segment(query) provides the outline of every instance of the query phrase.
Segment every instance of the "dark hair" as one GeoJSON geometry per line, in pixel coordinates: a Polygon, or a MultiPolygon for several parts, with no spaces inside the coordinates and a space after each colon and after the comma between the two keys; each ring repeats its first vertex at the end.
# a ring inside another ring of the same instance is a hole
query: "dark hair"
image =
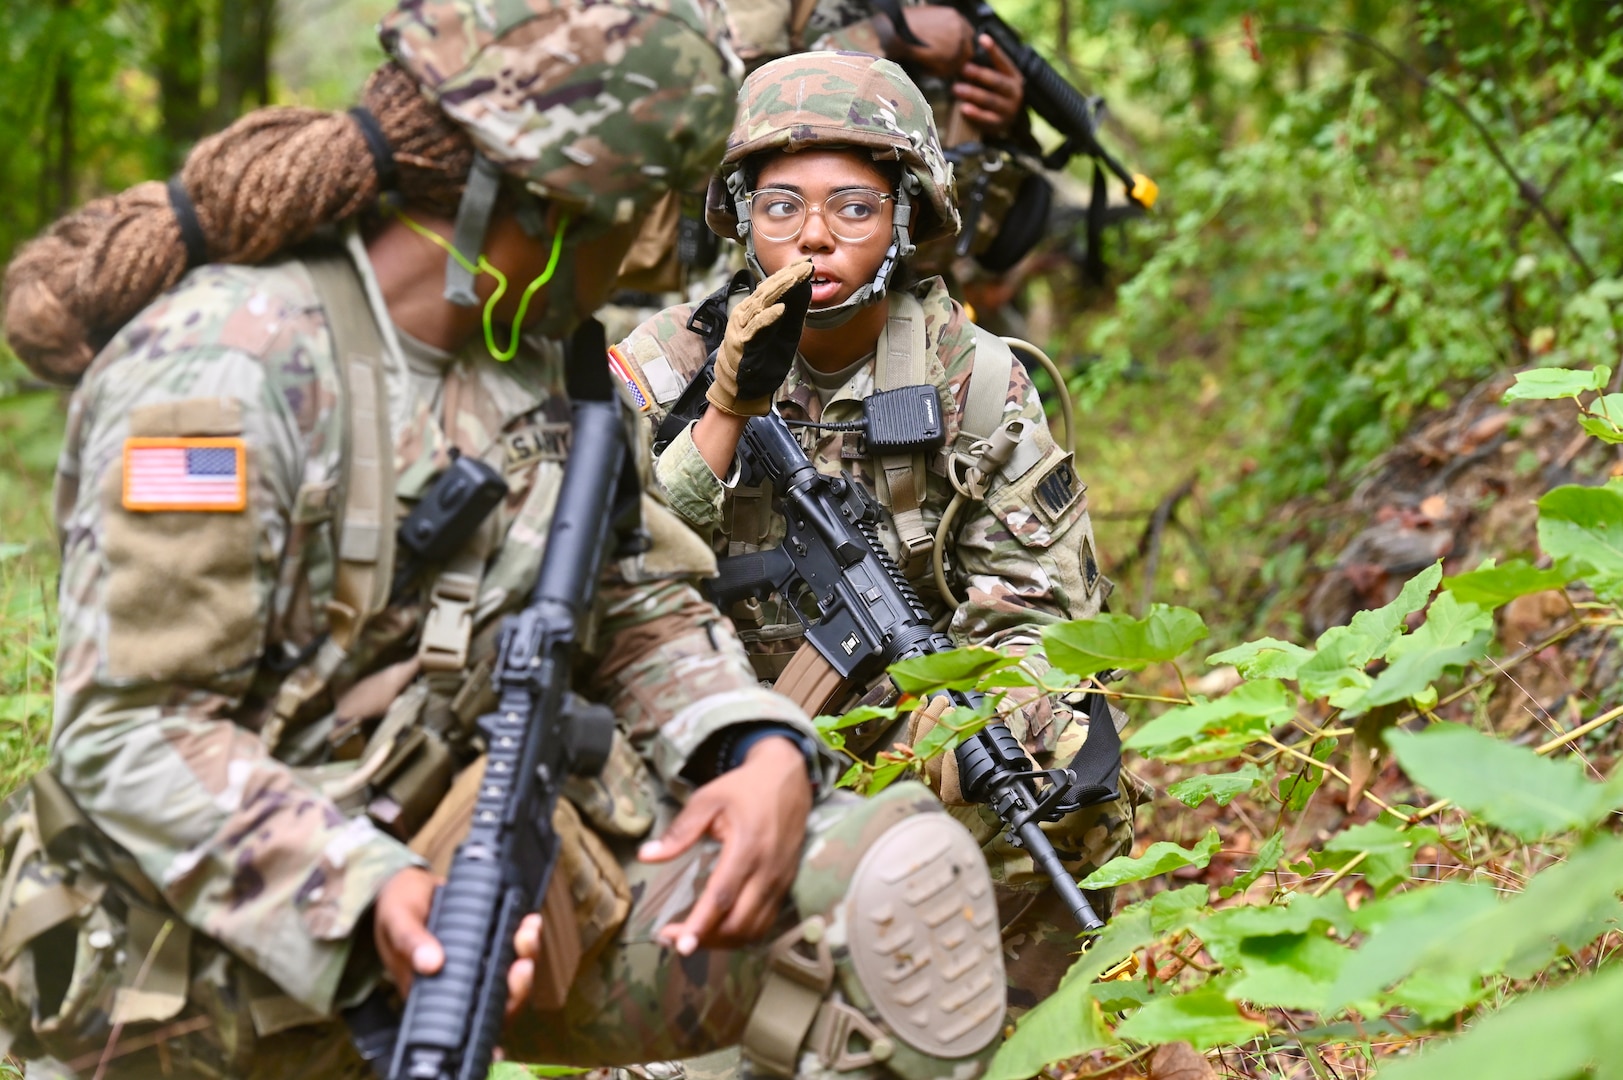
{"type": "MultiPolygon", "coordinates": [[[[4,273],[4,328],[9,344],[37,375],[59,382],[74,383],[114,332],[187,271],[188,249],[164,182],[151,181],[94,201],[62,219],[20,250],[4,273]]],[[[204,240],[202,254],[211,261],[242,264],[258,263],[309,237],[317,228],[356,216],[373,207],[380,192],[375,158],[357,121],[346,113],[291,107],[259,108],[193,148],[179,174],[204,240]]],[[[425,97],[413,77],[391,62],[374,71],[361,96],[394,153],[398,191],[406,203],[426,211],[454,216],[475,152],[467,134],[425,97]]]]}

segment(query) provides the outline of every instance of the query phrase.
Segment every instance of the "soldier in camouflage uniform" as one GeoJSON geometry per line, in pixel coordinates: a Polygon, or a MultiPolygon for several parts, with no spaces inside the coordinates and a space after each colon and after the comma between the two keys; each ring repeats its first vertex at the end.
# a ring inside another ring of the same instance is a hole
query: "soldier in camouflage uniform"
{"type": "MultiPolygon", "coordinates": [[[[955,259],[955,239],[947,235],[922,244],[912,264],[920,275],[944,274],[957,297],[956,285],[1003,272],[1024,252],[1019,243],[997,246],[1000,229],[1019,199],[1023,185],[1042,183],[1032,154],[1036,151],[1023,110],[1024,80],[1018,69],[987,35],[976,39],[969,20],[952,7],[931,3],[866,0],[730,0],[725,11],[733,42],[748,71],[778,57],[806,51],[855,51],[888,58],[900,63],[926,94],[955,170],[960,201],[975,192],[971,257],[955,259]],[[896,19],[906,19],[905,32],[898,33],[896,19]]],[[[708,283],[676,257],[680,215],[695,216],[701,209],[696,200],[686,200],[680,208],[674,198],[665,200],[650,219],[623,266],[611,325],[628,328],[652,315],[660,305],[650,297],[664,292],[667,304],[701,296],[722,279],[708,283]]],[[[1037,217],[1046,217],[1046,203],[1034,208],[1037,217]]],[[[1039,230],[1043,221],[1026,221],[1039,230]]]]}
{"type": "MultiPolygon", "coordinates": [[[[557,339],[599,302],[649,200],[714,168],[737,79],[714,6],[700,0],[526,0],[490,8],[460,0],[411,0],[383,22],[388,62],[369,86],[365,115],[266,109],[198,148],[179,180],[103,200],[53,229],[7,271],[7,333],[36,369],[79,384],[60,466],[57,505],[63,556],[56,712],[50,765],[12,803],[0,900],[0,1032],[32,1076],[367,1077],[338,1013],[443,962],[425,924],[436,863],[459,832],[458,799],[480,783],[474,719],[494,703],[488,677],[497,622],[527,597],[541,561],[570,434],[557,339]],[[510,492],[463,551],[392,586],[394,514],[420,496],[457,453],[479,457],[503,473],[510,492]],[[43,271],[93,252],[105,276],[134,282],[135,313],[107,332],[81,310],[117,308],[110,294],[84,297],[43,271]],[[332,244],[288,254],[262,216],[279,191],[328,215],[332,244]],[[240,164],[224,194],[206,193],[199,158],[240,164]],[[506,365],[490,324],[532,329],[506,365]],[[132,270],[105,224],[116,221],[148,259],[132,270]],[[261,218],[236,217],[219,201],[252,187],[261,218]],[[495,290],[496,273],[532,289],[495,290]]],[[[755,682],[737,635],[694,588],[712,555],[650,494],[641,502],[647,550],[606,562],[574,689],[613,708],[621,725],[604,775],[572,784],[555,820],[564,844],[546,925],[522,928],[504,1044],[508,1057],[585,1065],[699,1053],[741,1041],[760,1070],[781,1075],[973,1079],[989,1054],[1005,1007],[991,886],[973,839],[917,784],[868,802],[829,792],[805,712],[755,682]],[[894,951],[907,940],[920,965],[896,982],[894,951]]]]}
{"type": "MultiPolygon", "coordinates": [[[[1054,443],[1034,387],[1006,347],[974,326],[937,277],[903,288],[890,278],[893,262],[916,242],[952,235],[958,225],[949,177],[926,101],[894,63],[855,53],[811,53],[772,61],[746,78],[734,131],[707,203],[713,228],[744,240],[754,276],[740,275],[731,297],[661,311],[611,351],[652,423],[660,425],[685,386],[707,361],[706,324],[726,323],[707,410],[659,451],[654,471],[672,508],[725,554],[756,550],[781,541],[785,524],[770,508],[769,493],[739,484],[733,455],[747,418],[775,407],[790,423],[860,420],[863,400],[876,391],[925,382],[936,390],[946,428],[946,448],[926,456],[869,455],[855,433],[796,428],[812,462],[825,473],[848,468],[882,503],[881,538],[956,642],[1019,653],[1036,644],[1042,624],[1096,615],[1111,587],[1099,570],[1083,487],[1068,454],[1054,443]],[[984,463],[986,485],[944,538],[934,535],[963,475],[958,455],[994,435],[966,430],[977,398],[987,403],[1007,453],[999,469],[984,463]],[[930,571],[930,544],[943,540],[948,588],[966,599],[955,607],[943,598],[930,571]],[[786,346],[772,367],[751,344],[769,338],[786,346]],[[980,370],[1006,381],[971,388],[980,370]],[[793,321],[810,305],[803,334],[793,321]]],[[[993,810],[954,799],[955,778],[931,780],[984,846],[998,887],[1012,1006],[1028,1009],[1055,986],[1077,950],[1075,924],[1024,851],[1010,845],[993,810]]],[[[1132,802],[1128,796],[1071,815],[1049,828],[1056,847],[1079,878],[1130,846],[1132,802]]],[[[1068,764],[1085,740],[1087,723],[1068,703],[1026,695],[1008,723],[1041,767],[1068,764]]],[[[788,670],[804,639],[799,622],[782,602],[739,604],[732,614],[763,680],[771,684],[788,670]]],[[[904,727],[875,723],[850,733],[849,746],[874,750],[923,735],[929,723],[916,718],[904,727]]],[[[887,679],[862,700],[875,704],[895,697],[887,679]]]]}

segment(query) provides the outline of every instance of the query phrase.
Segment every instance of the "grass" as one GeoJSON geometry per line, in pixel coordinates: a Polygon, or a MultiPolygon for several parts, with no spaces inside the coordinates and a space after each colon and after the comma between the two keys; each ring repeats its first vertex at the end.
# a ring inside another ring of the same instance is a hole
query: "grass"
{"type": "Polygon", "coordinates": [[[50,729],[55,642],[55,607],[57,564],[51,515],[52,476],[61,438],[64,399],[52,389],[28,389],[0,359],[0,797],[6,796],[44,762],[50,729]]]}

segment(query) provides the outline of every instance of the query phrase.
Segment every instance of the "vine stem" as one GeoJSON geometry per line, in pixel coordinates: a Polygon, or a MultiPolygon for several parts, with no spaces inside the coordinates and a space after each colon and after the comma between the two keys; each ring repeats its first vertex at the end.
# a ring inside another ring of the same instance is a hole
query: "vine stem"
{"type": "Polygon", "coordinates": [[[1140,1049],[1122,1059],[1100,1069],[1078,1075],[1070,1080],[1099,1080],[1152,1053],[1158,1046],[1152,1045],[1140,1049]]]}
{"type": "Polygon", "coordinates": [[[1623,715],[1623,706],[1619,706],[1539,746],[1535,752],[1541,755],[1547,754],[1607,724],[1623,715]]]}
{"type": "MultiPolygon", "coordinates": [[[[1318,767],[1329,775],[1333,776],[1351,788],[1353,783],[1341,770],[1325,762],[1320,761],[1303,752],[1276,740],[1270,736],[1263,741],[1284,753],[1300,760],[1305,763],[1318,767]]],[[[1365,791],[1362,796],[1389,813],[1396,815],[1396,811],[1388,804],[1377,796],[1365,791]]]]}

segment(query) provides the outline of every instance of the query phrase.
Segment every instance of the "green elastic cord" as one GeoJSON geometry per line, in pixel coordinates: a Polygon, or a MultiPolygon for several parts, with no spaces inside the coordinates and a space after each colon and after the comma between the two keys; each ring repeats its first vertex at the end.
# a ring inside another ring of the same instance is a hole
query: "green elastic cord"
{"type": "Polygon", "coordinates": [[[506,350],[498,348],[493,320],[495,307],[506,293],[509,283],[507,277],[481,253],[476,264],[472,263],[446,239],[397,210],[394,215],[416,233],[439,247],[471,274],[486,273],[495,279],[497,286],[483,308],[483,324],[487,347],[492,357],[501,362],[510,361],[516,355],[520,345],[521,329],[530,303],[536,292],[550,281],[559,265],[563,241],[570,219],[567,214],[562,216],[552,241],[548,262],[541,274],[532,281],[524,291],[511,326],[511,339],[506,350]]]}

